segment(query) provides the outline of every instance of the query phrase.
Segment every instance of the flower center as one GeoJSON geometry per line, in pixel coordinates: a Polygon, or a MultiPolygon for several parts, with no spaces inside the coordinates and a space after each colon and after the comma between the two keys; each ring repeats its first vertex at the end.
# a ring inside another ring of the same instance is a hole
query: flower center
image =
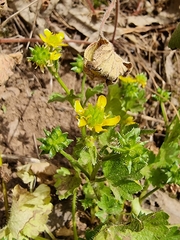
{"type": "Polygon", "coordinates": [[[87,124],[89,127],[93,127],[102,123],[104,118],[104,111],[97,106],[92,106],[94,105],[89,104],[87,108],[85,109],[84,116],[86,118],[87,124]]]}

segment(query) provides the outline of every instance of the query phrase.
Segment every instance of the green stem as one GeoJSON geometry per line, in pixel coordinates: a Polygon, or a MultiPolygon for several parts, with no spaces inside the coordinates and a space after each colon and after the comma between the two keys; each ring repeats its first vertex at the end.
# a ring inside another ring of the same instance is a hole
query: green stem
{"type": "MultiPolygon", "coordinates": [[[[50,236],[52,240],[56,240],[56,239],[52,233],[49,229],[47,225],[45,223],[45,230],[49,236],[50,236]]],[[[42,237],[42,239],[43,239],[43,238],[42,237]]]]}
{"type": "Polygon", "coordinates": [[[98,171],[100,167],[101,163],[99,160],[95,165],[90,177],[90,181],[94,181],[98,171]]]}
{"type": "MultiPolygon", "coordinates": [[[[7,191],[6,182],[2,179],[1,178],[2,192],[3,192],[4,204],[5,208],[6,220],[8,220],[9,216],[8,200],[7,191]]],[[[3,163],[3,161],[1,155],[0,156],[0,167],[2,167],[3,163]]]]}
{"type": "Polygon", "coordinates": [[[159,187],[156,187],[150,191],[143,196],[139,199],[140,203],[149,196],[153,193],[159,189],[159,187]]]}
{"type": "Polygon", "coordinates": [[[70,93],[70,91],[66,85],[60,77],[58,73],[53,71],[54,70],[50,67],[48,67],[49,72],[52,74],[52,75],[58,82],[64,90],[68,96],[70,93]]]}
{"type": "Polygon", "coordinates": [[[163,117],[165,122],[165,125],[168,126],[168,119],[165,107],[163,102],[160,103],[160,104],[162,112],[163,117]]]}
{"type": "Polygon", "coordinates": [[[146,179],[144,185],[144,186],[139,198],[140,205],[142,202],[141,198],[142,200],[143,198],[147,193],[149,185],[148,181],[146,179]]]}
{"type": "Polygon", "coordinates": [[[104,177],[100,177],[98,178],[99,177],[95,178],[95,182],[102,182],[106,181],[106,178],[104,177]]]}
{"type": "Polygon", "coordinates": [[[81,128],[81,130],[82,138],[85,139],[86,137],[86,130],[85,126],[81,128]]]}
{"type": "Polygon", "coordinates": [[[76,205],[77,193],[77,189],[74,189],[73,193],[72,208],[72,216],[73,226],[74,240],[78,240],[77,230],[76,221],[76,205]]]}
{"type": "Polygon", "coordinates": [[[116,154],[109,154],[108,156],[102,157],[101,156],[101,161],[104,161],[102,162],[107,161],[108,161],[112,159],[115,159],[115,157],[120,157],[116,154]]]}
{"type": "Polygon", "coordinates": [[[8,200],[7,193],[7,189],[5,181],[2,179],[1,183],[2,185],[2,190],[4,199],[4,203],[5,209],[6,218],[8,221],[9,215],[8,200]]]}
{"type": "Polygon", "coordinates": [[[68,159],[72,166],[75,167],[77,167],[80,171],[81,169],[82,174],[83,172],[85,176],[89,179],[90,179],[90,176],[88,172],[78,163],[76,159],[74,159],[71,155],[67,153],[63,150],[58,151],[67,159],[68,159]]]}
{"type": "Polygon", "coordinates": [[[81,87],[81,99],[82,103],[84,103],[85,97],[85,86],[86,78],[86,74],[83,74],[82,82],[81,87]]]}

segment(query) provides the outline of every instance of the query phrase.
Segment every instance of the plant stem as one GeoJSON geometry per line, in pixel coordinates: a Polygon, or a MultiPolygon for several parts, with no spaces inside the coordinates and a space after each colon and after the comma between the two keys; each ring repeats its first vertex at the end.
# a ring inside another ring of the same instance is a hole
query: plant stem
{"type": "Polygon", "coordinates": [[[72,216],[73,226],[74,240],[78,240],[77,230],[76,221],[76,205],[77,193],[77,189],[74,189],[73,193],[72,208],[72,216]]]}
{"type": "MultiPolygon", "coordinates": [[[[7,194],[7,190],[6,183],[3,179],[2,177],[1,181],[3,196],[4,200],[5,212],[6,216],[6,220],[8,220],[9,216],[8,200],[7,194]]],[[[3,161],[1,155],[0,156],[0,167],[2,167],[3,163],[3,161]]]]}
{"type": "Polygon", "coordinates": [[[93,181],[94,181],[98,171],[100,167],[101,163],[99,160],[95,165],[90,177],[90,180],[93,181]]]}
{"type": "MultiPolygon", "coordinates": [[[[56,240],[56,239],[52,233],[49,229],[47,225],[45,223],[45,230],[49,236],[50,236],[52,240],[56,240]]],[[[43,237],[42,239],[44,239],[43,237]]],[[[40,239],[41,239],[41,238],[40,237],[40,239]]]]}
{"type": "Polygon", "coordinates": [[[144,186],[139,198],[140,205],[142,202],[141,198],[142,200],[143,198],[147,193],[149,186],[149,182],[148,184],[147,178],[144,183],[144,186]]]}
{"type": "Polygon", "coordinates": [[[5,181],[2,179],[1,182],[2,186],[2,190],[4,199],[4,203],[5,209],[6,220],[8,220],[9,216],[8,200],[7,193],[7,189],[5,181]]]}
{"type": "Polygon", "coordinates": [[[118,20],[119,8],[119,1],[116,1],[115,14],[115,21],[113,34],[112,38],[112,42],[113,44],[114,40],[116,32],[118,20]]]}
{"type": "Polygon", "coordinates": [[[54,70],[50,67],[48,67],[49,72],[52,74],[52,75],[58,82],[64,90],[68,96],[70,93],[70,91],[66,85],[60,77],[58,73],[53,71],[54,70]]]}
{"type": "Polygon", "coordinates": [[[165,107],[163,102],[160,103],[160,104],[162,112],[163,117],[165,122],[165,125],[168,126],[168,119],[165,107]]]}
{"type": "Polygon", "coordinates": [[[92,3],[91,0],[86,0],[86,2],[89,8],[92,12],[93,15],[96,15],[96,13],[92,3]]]}
{"type": "Polygon", "coordinates": [[[78,163],[76,159],[74,159],[71,155],[67,153],[63,150],[58,151],[68,160],[69,160],[69,161],[73,167],[77,167],[80,171],[81,169],[82,174],[83,172],[85,176],[89,179],[90,179],[90,176],[88,172],[78,163]]]}
{"type": "Polygon", "coordinates": [[[103,17],[99,30],[99,35],[102,36],[103,36],[103,28],[105,24],[106,21],[110,15],[111,12],[114,7],[116,0],[113,0],[110,4],[103,17]]]}
{"type": "Polygon", "coordinates": [[[118,158],[120,157],[116,155],[118,154],[110,154],[104,157],[101,157],[101,161],[108,161],[112,159],[115,159],[115,157],[119,157],[118,158]]]}
{"type": "Polygon", "coordinates": [[[150,191],[142,197],[139,199],[140,203],[149,196],[153,193],[159,189],[159,187],[156,187],[150,191]]]}
{"type": "Polygon", "coordinates": [[[82,138],[85,139],[86,135],[86,130],[85,126],[81,128],[81,130],[82,138]]]}
{"type": "Polygon", "coordinates": [[[102,182],[106,181],[106,178],[104,177],[98,177],[100,178],[95,178],[95,182],[102,182]]]}
{"type": "Polygon", "coordinates": [[[82,82],[81,87],[81,99],[82,103],[84,103],[85,97],[85,86],[86,78],[86,74],[83,74],[82,82]]]}

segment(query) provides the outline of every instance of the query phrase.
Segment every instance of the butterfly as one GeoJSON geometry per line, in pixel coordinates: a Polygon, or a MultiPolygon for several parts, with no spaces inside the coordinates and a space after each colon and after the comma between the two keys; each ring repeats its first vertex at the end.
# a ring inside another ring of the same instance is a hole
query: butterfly
{"type": "Polygon", "coordinates": [[[132,65],[131,63],[124,60],[115,52],[112,43],[109,42],[104,36],[100,36],[99,40],[95,42],[94,42],[87,47],[84,53],[84,70],[91,80],[100,81],[109,81],[113,83],[114,83],[118,80],[119,76],[125,76],[129,73],[130,73],[132,69],[132,65]]]}

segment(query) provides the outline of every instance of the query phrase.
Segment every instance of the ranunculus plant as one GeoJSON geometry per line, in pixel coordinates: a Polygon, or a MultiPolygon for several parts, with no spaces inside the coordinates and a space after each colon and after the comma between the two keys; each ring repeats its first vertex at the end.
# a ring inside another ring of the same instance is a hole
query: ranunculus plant
{"type": "MultiPolygon", "coordinates": [[[[73,168],[59,168],[54,176],[56,192],[60,200],[65,199],[72,196],[72,216],[74,239],[78,240],[78,228],[76,218],[76,202],[79,201],[84,209],[88,214],[93,227],[84,233],[84,239],[88,240],[131,239],[135,240],[144,239],[152,240],[179,239],[180,233],[177,227],[168,224],[168,215],[162,211],[155,213],[143,209],[141,204],[145,198],[168,183],[175,183],[180,184],[180,165],[180,125],[178,115],[167,128],[167,135],[157,155],[146,148],[145,143],[141,139],[143,132],[129,113],[141,112],[146,101],[145,92],[146,78],[145,74],[139,74],[134,77],[130,76],[119,76],[116,84],[109,85],[105,92],[105,84],[99,83],[93,89],[85,85],[89,67],[90,74],[101,75],[101,70],[98,66],[103,66],[103,79],[108,77],[109,72],[113,75],[110,68],[106,71],[107,63],[97,64],[100,57],[96,52],[87,53],[92,56],[92,62],[86,62],[86,73],[84,73],[84,58],[79,55],[72,64],[72,69],[82,77],[82,87],[77,93],[68,88],[59,74],[59,59],[61,55],[62,47],[67,45],[63,43],[64,33],[54,34],[45,28],[44,35],[40,35],[44,44],[30,49],[31,53],[29,60],[39,66],[42,71],[46,68],[59,83],[64,90],[64,95],[57,93],[52,94],[49,102],[56,101],[68,101],[76,115],[77,126],[82,134],[75,139],[72,155],[66,150],[73,140],[68,138],[68,133],[63,133],[60,125],[50,131],[45,131],[45,138],[40,138],[42,154],[48,154],[52,158],[58,153],[62,154],[69,162],[73,168]]],[[[22,239],[32,238],[37,239],[40,230],[46,230],[45,221],[51,209],[49,189],[43,185],[25,197],[25,192],[20,189],[16,189],[15,193],[22,202],[21,207],[17,199],[13,205],[10,221],[3,232],[4,236],[11,237],[2,239],[12,239],[18,237],[22,239]],[[17,229],[12,228],[12,223],[15,224],[12,214],[16,205],[22,211],[27,210],[30,221],[17,229]],[[34,232],[32,224],[36,224],[38,219],[44,223],[40,228],[36,227],[34,232]],[[40,207],[45,215],[45,218],[40,215],[40,207]],[[30,206],[25,203],[26,197],[30,206]],[[28,206],[32,208],[32,216],[28,206]],[[35,216],[38,209],[37,220],[35,216]],[[39,204],[38,198],[42,199],[39,204]],[[23,195],[25,200],[21,199],[23,195]]],[[[130,71],[131,63],[119,60],[123,67],[124,74],[130,71]]],[[[109,60],[105,58],[106,50],[96,45],[98,53],[102,50],[104,62],[109,60]]]]}

